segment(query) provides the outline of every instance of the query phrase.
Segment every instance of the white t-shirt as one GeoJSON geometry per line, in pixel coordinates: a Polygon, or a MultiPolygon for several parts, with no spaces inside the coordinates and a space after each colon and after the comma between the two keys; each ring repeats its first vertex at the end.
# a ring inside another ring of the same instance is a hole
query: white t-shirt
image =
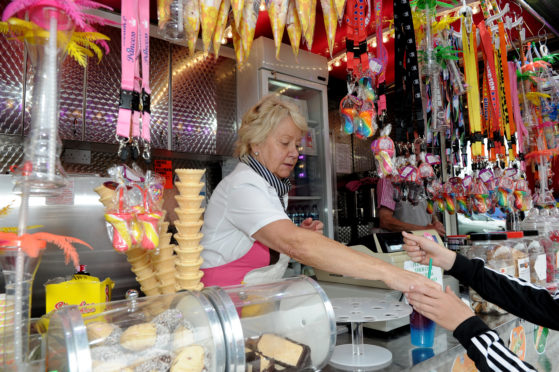
{"type": "MultiPolygon", "coordinates": [[[[204,215],[204,223],[202,229],[203,236],[201,244],[204,248],[202,254],[204,261],[202,268],[210,268],[220,266],[239,259],[249,251],[255,240],[251,236],[263,227],[273,222],[289,218],[283,208],[276,191],[267,181],[246,164],[240,162],[232,172],[221,181],[213,192],[204,215]]],[[[284,195],[284,204],[288,198],[284,195]]]]}

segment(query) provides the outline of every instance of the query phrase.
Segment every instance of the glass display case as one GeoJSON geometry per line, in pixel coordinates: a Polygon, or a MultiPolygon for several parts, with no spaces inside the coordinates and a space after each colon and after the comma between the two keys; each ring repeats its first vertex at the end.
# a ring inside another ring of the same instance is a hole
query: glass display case
{"type": "Polygon", "coordinates": [[[240,372],[244,371],[319,370],[325,366],[333,351],[336,340],[336,326],[332,305],[319,285],[308,277],[301,276],[270,283],[224,287],[209,287],[200,292],[181,292],[173,294],[138,298],[131,296],[127,300],[83,306],[66,306],[48,315],[49,324],[47,334],[47,371],[143,371],[240,372]],[[82,316],[98,308],[103,309],[100,313],[82,316]]]}

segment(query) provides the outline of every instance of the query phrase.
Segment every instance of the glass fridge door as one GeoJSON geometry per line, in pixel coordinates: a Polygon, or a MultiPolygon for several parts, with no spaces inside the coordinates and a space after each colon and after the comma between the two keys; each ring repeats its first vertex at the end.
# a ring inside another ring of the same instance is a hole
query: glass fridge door
{"type": "Polygon", "coordinates": [[[288,213],[296,225],[309,216],[324,222],[324,234],[334,239],[333,231],[332,198],[332,167],[327,109],[326,86],[301,79],[266,70],[261,70],[261,91],[264,95],[275,92],[281,94],[283,98],[296,104],[307,121],[309,130],[303,138],[300,150],[299,159],[291,176],[292,188],[289,194],[288,213]]]}

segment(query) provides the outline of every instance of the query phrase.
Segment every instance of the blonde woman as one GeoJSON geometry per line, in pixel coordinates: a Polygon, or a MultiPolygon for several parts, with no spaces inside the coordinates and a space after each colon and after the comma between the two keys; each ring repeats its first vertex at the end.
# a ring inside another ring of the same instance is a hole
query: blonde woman
{"type": "Polygon", "coordinates": [[[203,229],[203,281],[206,286],[217,285],[223,286],[251,282],[269,281],[281,278],[284,274],[290,257],[304,264],[334,273],[367,279],[384,281],[389,287],[402,291],[407,290],[412,283],[434,286],[433,282],[422,276],[402,270],[366,254],[358,252],[322,235],[323,223],[308,218],[299,227],[293,224],[285,212],[288,200],[287,195],[290,187],[289,176],[297,162],[301,140],[308,129],[306,121],[295,106],[273,95],[265,97],[245,114],[239,131],[236,152],[240,160],[234,171],[223,179],[213,192],[205,214],[203,229]]]}

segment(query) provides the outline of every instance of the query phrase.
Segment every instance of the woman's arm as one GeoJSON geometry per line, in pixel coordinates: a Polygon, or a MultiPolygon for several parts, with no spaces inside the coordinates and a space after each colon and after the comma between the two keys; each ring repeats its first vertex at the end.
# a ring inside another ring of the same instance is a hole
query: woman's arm
{"type": "Polygon", "coordinates": [[[426,286],[436,286],[433,281],[427,280],[424,276],[403,270],[364,253],[358,252],[340,243],[312,231],[297,227],[289,220],[279,220],[266,225],[253,234],[253,238],[270,248],[285,254],[304,264],[333,273],[371,280],[381,280],[391,288],[405,292],[413,284],[422,283],[426,286]]]}

